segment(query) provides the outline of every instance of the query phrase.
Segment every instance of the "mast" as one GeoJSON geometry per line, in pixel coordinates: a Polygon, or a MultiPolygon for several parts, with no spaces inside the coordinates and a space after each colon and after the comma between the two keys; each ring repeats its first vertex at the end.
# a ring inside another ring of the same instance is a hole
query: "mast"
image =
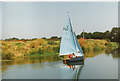
{"type": "Polygon", "coordinates": [[[84,38],[84,28],[83,30],[83,40],[84,38]]]}

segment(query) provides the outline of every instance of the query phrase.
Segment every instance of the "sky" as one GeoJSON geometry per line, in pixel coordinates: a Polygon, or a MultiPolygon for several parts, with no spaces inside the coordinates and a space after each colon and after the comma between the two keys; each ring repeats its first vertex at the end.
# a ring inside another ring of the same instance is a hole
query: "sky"
{"type": "Polygon", "coordinates": [[[14,37],[22,39],[22,38],[29,39],[36,38],[47,37],[48,38],[52,36],[56,36],[60,37],[62,34],[62,30],[67,20],[67,13],[65,12],[69,11],[70,17],[72,22],[73,28],[77,35],[81,33],[83,30],[83,28],[85,32],[96,32],[94,31],[105,32],[106,30],[110,30],[109,31],[114,27],[118,27],[118,2],[3,2],[2,5],[2,39],[5,39],[14,37]]]}

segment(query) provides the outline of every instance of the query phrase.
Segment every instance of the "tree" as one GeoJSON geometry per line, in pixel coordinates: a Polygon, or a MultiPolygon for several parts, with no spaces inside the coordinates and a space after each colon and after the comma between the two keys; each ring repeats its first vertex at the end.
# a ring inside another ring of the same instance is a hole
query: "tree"
{"type": "Polygon", "coordinates": [[[60,39],[56,36],[53,36],[49,39],[56,40],[60,39]]]}
{"type": "Polygon", "coordinates": [[[104,34],[103,38],[105,39],[109,38],[110,33],[107,29],[107,31],[102,34],[104,34]]]}
{"type": "Polygon", "coordinates": [[[112,28],[112,29],[110,33],[109,39],[113,42],[119,42],[118,39],[118,35],[120,28],[120,27],[116,27],[112,28]]]}
{"type": "Polygon", "coordinates": [[[118,41],[120,44],[120,26],[118,29],[118,41]]]}
{"type": "Polygon", "coordinates": [[[93,32],[92,38],[95,39],[103,39],[104,34],[101,32],[93,32]]]}
{"type": "Polygon", "coordinates": [[[56,39],[59,37],[55,36],[50,37],[56,39]]]}

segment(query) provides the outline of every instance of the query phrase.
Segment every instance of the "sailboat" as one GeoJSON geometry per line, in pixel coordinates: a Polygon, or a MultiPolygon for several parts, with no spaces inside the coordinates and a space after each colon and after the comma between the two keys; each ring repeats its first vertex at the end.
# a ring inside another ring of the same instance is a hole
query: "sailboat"
{"type": "Polygon", "coordinates": [[[67,24],[66,23],[65,27],[63,27],[62,37],[61,40],[60,49],[59,56],[64,56],[63,61],[67,61],[72,62],[77,61],[84,60],[84,55],[81,48],[76,36],[75,32],[73,31],[72,26],[71,20],[69,15],[68,13],[68,17],[67,24]],[[69,58],[70,53],[71,54],[74,54],[76,56],[73,58],[69,58]]]}

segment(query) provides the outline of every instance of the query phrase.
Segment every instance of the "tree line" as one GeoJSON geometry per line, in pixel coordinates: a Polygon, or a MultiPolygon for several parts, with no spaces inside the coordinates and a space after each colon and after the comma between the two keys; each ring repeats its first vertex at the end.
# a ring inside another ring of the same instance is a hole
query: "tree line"
{"type": "MultiPolygon", "coordinates": [[[[99,31],[91,33],[92,32],[86,33],[88,32],[84,32],[84,38],[87,39],[107,39],[113,42],[117,42],[120,43],[119,38],[120,40],[120,27],[113,27],[111,31],[108,31],[108,30],[104,32],[99,32],[99,31]]],[[[4,39],[7,41],[14,40],[25,41],[29,41],[27,40],[31,41],[29,40],[34,40],[38,38],[28,39],[20,39],[13,37],[14,38],[4,39]]],[[[43,37],[43,39],[47,39],[56,40],[60,40],[61,38],[62,37],[53,36],[49,38],[43,37]]],[[[83,31],[81,34],[77,35],[78,40],[79,38],[83,38],[83,31]]]]}
{"type": "MultiPolygon", "coordinates": [[[[117,42],[120,43],[119,38],[120,40],[120,27],[114,27],[114,29],[113,27],[111,31],[106,30],[108,31],[102,32],[97,32],[99,31],[95,32],[91,33],[92,32],[86,33],[88,32],[84,32],[84,38],[87,39],[108,39],[113,42],[117,42]]],[[[83,37],[83,32],[79,35],[77,35],[77,38],[79,38],[83,37]]]]}

